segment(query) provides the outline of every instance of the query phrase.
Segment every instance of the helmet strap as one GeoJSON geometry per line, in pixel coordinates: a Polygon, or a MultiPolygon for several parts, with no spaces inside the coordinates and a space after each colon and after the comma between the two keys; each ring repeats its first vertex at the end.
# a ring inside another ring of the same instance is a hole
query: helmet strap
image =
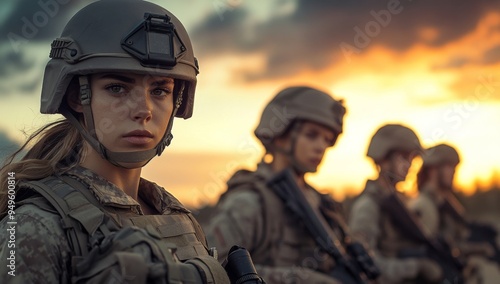
{"type": "Polygon", "coordinates": [[[101,157],[116,166],[129,169],[134,168],[138,166],[128,167],[122,163],[137,163],[144,162],[139,167],[145,166],[153,157],[161,155],[165,148],[169,146],[173,137],[171,130],[173,126],[173,120],[182,102],[185,83],[181,80],[181,86],[175,102],[174,103],[174,108],[170,116],[168,125],[160,142],[153,148],[149,150],[129,152],[115,152],[108,149],[100,142],[98,138],[90,102],[91,102],[91,91],[89,81],[87,76],[79,76],[80,90],[80,96],[86,128],[84,128],[71,111],[65,109],[61,109],[61,113],[77,128],[84,138],[101,157]]]}
{"type": "MultiPolygon", "coordinates": [[[[310,171],[296,159],[295,155],[295,151],[299,132],[302,125],[301,121],[295,121],[291,127],[289,131],[290,135],[290,140],[291,144],[288,149],[281,147],[277,147],[272,143],[267,147],[269,148],[266,153],[281,153],[285,155],[288,159],[290,163],[290,166],[294,171],[297,175],[303,175],[310,171]]],[[[263,159],[266,158],[264,154],[263,159]]]]}
{"type": "Polygon", "coordinates": [[[452,189],[452,185],[444,182],[444,178],[445,174],[444,173],[444,169],[442,165],[438,165],[437,168],[437,182],[440,189],[446,191],[451,191],[452,189]]]}
{"type": "Polygon", "coordinates": [[[399,182],[401,181],[399,179],[401,178],[396,175],[397,170],[397,166],[393,158],[389,154],[388,156],[389,158],[387,159],[388,165],[387,165],[383,167],[379,165],[379,177],[383,179],[384,181],[385,182],[393,186],[394,186],[399,182]]]}
{"type": "Polygon", "coordinates": [[[291,165],[292,168],[297,175],[303,175],[308,172],[310,172],[310,170],[296,159],[295,153],[298,136],[303,124],[301,121],[295,121],[291,129],[290,130],[290,136],[291,146],[289,150],[284,152],[287,156],[288,155],[291,165]]]}

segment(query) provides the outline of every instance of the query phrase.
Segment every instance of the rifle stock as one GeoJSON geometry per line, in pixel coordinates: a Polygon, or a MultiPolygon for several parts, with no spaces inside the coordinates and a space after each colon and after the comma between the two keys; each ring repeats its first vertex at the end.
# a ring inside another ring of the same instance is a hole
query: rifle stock
{"type": "MultiPolygon", "coordinates": [[[[338,249],[320,220],[306,199],[301,190],[295,182],[292,171],[288,169],[278,174],[268,182],[268,186],[285,202],[286,207],[302,220],[305,226],[319,247],[333,258],[337,265],[329,275],[343,283],[350,284],[360,284],[365,283],[364,276],[362,278],[362,269],[368,265],[361,265],[348,258],[338,249]]],[[[356,247],[358,260],[368,261],[367,257],[371,261],[372,266],[365,275],[371,279],[375,279],[380,274],[377,268],[365,250],[365,255],[361,256],[359,251],[359,247],[356,247]]]]}
{"type": "Polygon", "coordinates": [[[382,207],[389,215],[396,226],[400,228],[407,238],[425,246],[422,248],[418,248],[415,250],[404,250],[400,252],[400,257],[426,257],[434,260],[440,265],[443,271],[443,283],[462,283],[464,282],[462,274],[463,265],[460,260],[453,256],[449,247],[445,242],[427,237],[422,228],[418,220],[413,217],[408,210],[395,193],[392,193],[383,199],[382,203],[382,207]]]}

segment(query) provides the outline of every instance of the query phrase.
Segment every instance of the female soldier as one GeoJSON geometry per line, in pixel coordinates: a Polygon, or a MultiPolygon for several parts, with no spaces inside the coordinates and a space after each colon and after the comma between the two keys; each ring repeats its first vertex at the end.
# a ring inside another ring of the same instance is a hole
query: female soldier
{"type": "Polygon", "coordinates": [[[50,124],[33,134],[23,148],[33,141],[34,145],[20,161],[14,162],[14,157],[0,170],[2,232],[15,231],[8,239],[10,243],[0,248],[2,279],[18,283],[117,282],[150,283],[228,283],[227,275],[215,259],[209,255],[203,232],[188,210],[176,199],[161,187],[140,177],[142,168],[154,157],[161,154],[172,138],[171,130],[174,117],[190,118],[192,113],[198,67],[189,38],[181,22],[167,10],[149,2],[133,0],[107,1],[94,2],[81,10],[69,21],[60,38],[54,40],[45,72],[41,97],[41,112],[47,114],[60,113],[66,118],[50,124]],[[13,175],[18,183],[11,182],[13,175]]]}
{"type": "MultiPolygon", "coordinates": [[[[402,250],[415,247],[414,241],[403,231],[403,227],[394,220],[395,214],[389,211],[384,205],[387,197],[395,195],[401,197],[395,188],[396,184],[405,180],[413,158],[421,152],[422,148],[418,138],[412,130],[405,126],[397,124],[387,124],[378,129],[371,139],[368,149],[367,156],[372,158],[380,174],[376,180],[368,180],[364,190],[354,203],[350,211],[349,226],[354,237],[362,240],[368,244],[375,254],[375,260],[381,271],[379,283],[433,283],[439,281],[442,276],[442,270],[436,262],[428,258],[418,258],[412,257],[400,258],[398,253],[402,250]]],[[[404,206],[398,214],[403,215],[408,210],[404,206]]]]}
{"type": "Polygon", "coordinates": [[[305,174],[316,171],[327,149],[334,145],[342,130],[345,109],[341,102],[335,100],[329,95],[319,90],[308,87],[289,87],[278,93],[265,108],[255,134],[265,147],[266,153],[272,155],[272,161],[259,163],[256,171],[239,170],[228,181],[228,190],[221,197],[217,206],[217,213],[205,229],[209,243],[217,247],[221,256],[225,256],[233,243],[241,245],[249,250],[260,274],[271,283],[345,283],[336,280],[329,275],[335,267],[335,262],[331,256],[321,253],[320,247],[315,243],[315,239],[305,227],[304,220],[300,220],[288,206],[288,202],[281,197],[269,183],[284,170],[291,169],[293,173],[293,181],[299,188],[315,213],[322,220],[331,237],[338,244],[343,245],[342,230],[343,221],[334,201],[326,195],[321,195],[305,181],[305,174]]]}
{"type": "Polygon", "coordinates": [[[498,261],[498,255],[495,255],[496,233],[494,228],[485,224],[469,222],[466,217],[465,210],[453,192],[453,182],[456,168],[460,162],[460,156],[455,148],[447,144],[439,144],[427,149],[423,156],[423,163],[417,175],[417,181],[419,192],[418,197],[410,203],[410,208],[422,222],[431,236],[443,239],[454,247],[458,249],[467,262],[466,276],[466,283],[496,283],[500,277],[500,271],[497,264],[488,258],[498,261]]]}

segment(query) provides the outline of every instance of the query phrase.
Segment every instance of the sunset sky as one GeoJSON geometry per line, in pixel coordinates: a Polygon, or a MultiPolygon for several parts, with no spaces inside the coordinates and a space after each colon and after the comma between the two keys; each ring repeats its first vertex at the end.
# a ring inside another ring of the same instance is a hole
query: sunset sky
{"type": "MultiPolygon", "coordinates": [[[[386,123],[402,123],[417,131],[425,147],[446,141],[458,148],[462,159],[456,178],[457,186],[472,193],[476,181],[487,183],[495,173],[500,174],[500,30],[500,4],[499,0],[388,1],[248,0],[190,0],[176,1],[152,0],[175,14],[187,28],[200,64],[194,114],[190,120],[175,120],[173,129],[174,141],[162,156],[153,160],[144,170],[144,176],[165,187],[186,204],[193,206],[215,202],[219,194],[225,190],[225,182],[236,169],[244,167],[253,169],[262,156],[263,149],[253,135],[263,107],[282,88],[292,85],[308,85],[328,91],[337,99],[343,99],[347,110],[344,132],[334,147],[328,151],[318,173],[308,176],[311,184],[341,200],[347,194],[359,193],[367,178],[375,176],[374,166],[365,156],[369,140],[378,127],[386,123]]],[[[21,0],[0,2],[0,155],[5,154],[12,143],[21,143],[24,138],[23,130],[29,132],[58,117],[39,114],[39,98],[44,67],[47,61],[51,41],[60,34],[65,23],[79,8],[92,1],[21,0]],[[26,34],[27,21],[37,29],[26,34]]],[[[411,183],[403,187],[410,190],[411,183]]]]}

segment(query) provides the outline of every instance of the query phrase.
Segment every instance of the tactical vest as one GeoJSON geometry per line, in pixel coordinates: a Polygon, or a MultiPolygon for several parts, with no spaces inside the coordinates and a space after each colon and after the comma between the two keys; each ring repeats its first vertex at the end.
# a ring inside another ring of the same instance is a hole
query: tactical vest
{"type": "MultiPolygon", "coordinates": [[[[399,251],[403,249],[415,246],[415,243],[407,239],[404,234],[393,222],[389,214],[383,210],[382,205],[383,198],[389,193],[388,190],[381,187],[376,184],[375,181],[369,181],[366,186],[360,197],[365,196],[375,201],[379,209],[379,222],[378,226],[380,229],[380,235],[376,244],[376,248],[382,256],[394,258],[398,256],[399,251]]],[[[399,195],[399,193],[395,192],[399,195]]]]}
{"type": "Polygon", "coordinates": [[[18,201],[18,205],[32,204],[42,209],[52,211],[56,210],[61,218],[62,225],[67,235],[69,244],[72,250],[72,270],[87,255],[92,244],[98,236],[107,236],[112,232],[133,225],[151,231],[166,242],[177,246],[176,254],[181,261],[201,256],[208,256],[208,251],[205,236],[200,226],[188,210],[183,207],[174,197],[171,201],[171,213],[167,215],[148,215],[138,216],[127,210],[110,212],[99,203],[87,186],[66,175],[56,177],[50,176],[40,180],[20,182],[19,187],[25,190],[31,191],[31,194],[22,194],[28,197],[18,201]]]}
{"type": "MultiPolygon", "coordinates": [[[[291,267],[296,266],[305,267],[326,273],[331,272],[335,265],[334,260],[329,256],[321,251],[313,239],[309,234],[302,221],[292,215],[286,207],[284,202],[266,185],[264,179],[253,173],[247,172],[251,177],[244,182],[233,187],[229,186],[228,191],[220,198],[222,199],[232,192],[239,190],[245,190],[250,189],[258,195],[261,201],[261,205],[264,222],[264,235],[262,239],[258,241],[258,245],[250,250],[253,260],[256,265],[261,265],[279,267],[291,267]]],[[[336,235],[343,234],[343,232],[338,232],[339,227],[332,227],[336,235]]],[[[327,218],[327,221],[330,225],[336,222],[327,218]]]]}
{"type": "Polygon", "coordinates": [[[429,197],[429,199],[438,211],[439,230],[438,234],[451,244],[455,243],[458,240],[465,239],[467,234],[467,229],[465,224],[464,209],[457,199],[454,196],[442,197],[446,200],[439,201],[435,191],[439,190],[437,189],[424,187],[420,194],[424,194],[429,197]]]}

